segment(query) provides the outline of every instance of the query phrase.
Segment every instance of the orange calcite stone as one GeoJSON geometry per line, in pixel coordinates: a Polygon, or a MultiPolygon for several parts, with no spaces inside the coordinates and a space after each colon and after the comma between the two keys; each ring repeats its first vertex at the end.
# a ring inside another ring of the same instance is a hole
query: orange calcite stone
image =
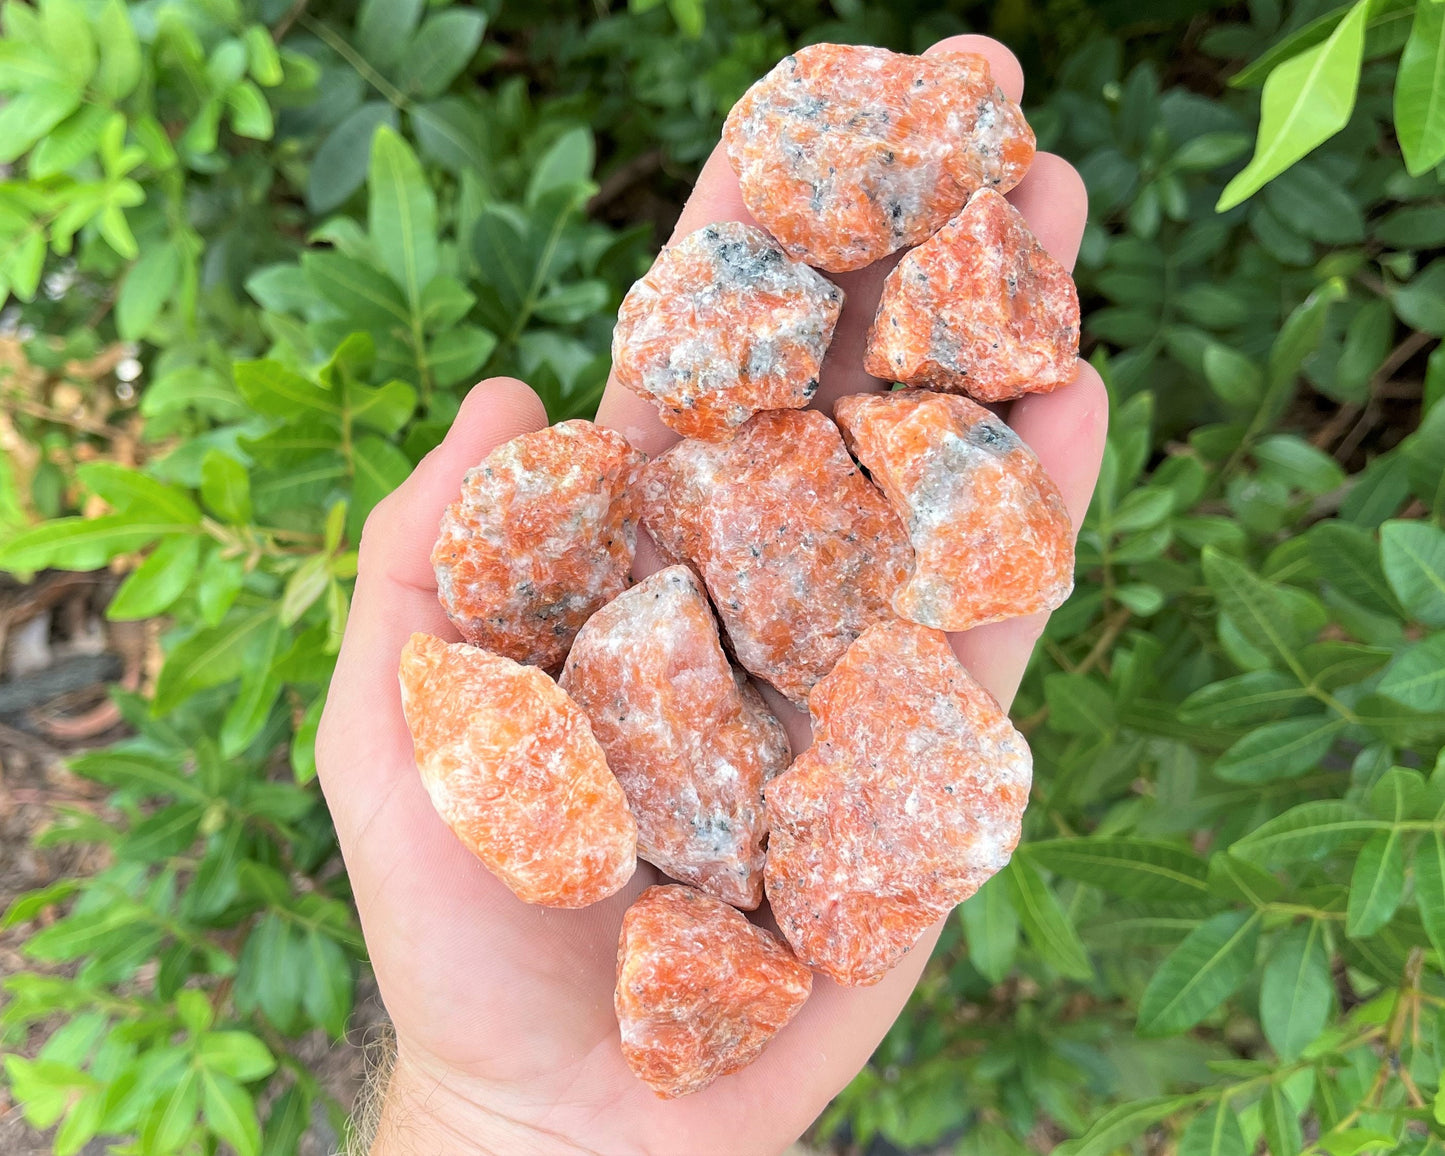
{"type": "Polygon", "coordinates": [[[755,909],[761,900],[765,828],[761,792],[765,782],[785,768],[791,756],[786,734],[745,675],[731,667],[720,646],[717,625],[696,577],[683,565],[665,568],[617,597],[589,620],[577,637],[561,676],[561,686],[586,713],[638,823],[638,854],[670,876],[742,908],[755,909]]]}
{"type": "Polygon", "coordinates": [[[1080,307],[1076,287],[1068,272],[1040,246],[1020,214],[1000,193],[986,188],[974,194],[961,214],[903,258],[886,280],[865,354],[865,371],[875,376],[908,384],[966,393],[982,402],[999,402],[1033,392],[1049,392],[1074,379],[1080,335],[1080,307]]]}
{"type": "Polygon", "coordinates": [[[688,1095],[751,1063],[803,1005],[811,990],[811,974],[777,939],[723,902],[682,885],[647,888],[625,915],[620,939],[615,1007],[620,1025],[623,1055],[634,1073],[663,1099],[688,1095]]]}
{"type": "Polygon", "coordinates": [[[850,447],[905,521],[914,552],[913,572],[893,597],[893,608],[901,617],[948,632],[1060,606],[1073,586],[1074,544],[1072,523],[1059,491],[1034,454],[1002,420],[967,398],[915,389],[841,398],[834,411],[850,447]]]}
{"type": "Polygon", "coordinates": [[[437,811],[465,845],[524,902],[567,908],[583,907],[615,893],[631,878],[636,865],[636,825],[585,715],[543,671],[463,643],[450,644],[426,634],[414,634],[401,655],[400,674],[403,707],[412,736],[417,766],[437,811]]]}
{"type": "Polygon", "coordinates": [[[550,669],[559,667],[578,629],[594,611],[628,586],[635,547],[636,515],[627,487],[643,458],[620,434],[579,419],[516,437],[498,448],[466,475],[459,500],[447,507],[432,556],[442,606],[467,641],[512,659],[550,669]]]}
{"type": "Polygon", "coordinates": [[[643,523],[663,552],[693,564],[703,578],[739,663],[801,706],[817,680],[829,671],[848,645],[868,625],[890,615],[890,598],[907,575],[910,552],[902,523],[887,502],[857,469],[833,423],[816,411],[785,410],[759,413],[726,442],[682,441],[643,468],[640,486],[643,523]]]}
{"type": "Polygon", "coordinates": [[[816,43],[789,56],[748,90],[729,114],[722,134],[748,210],[791,256],[832,272],[861,268],[905,246],[918,244],[945,224],[978,188],[1012,189],[1022,178],[1034,157],[1034,136],[1017,105],[996,86],[984,57],[960,52],[908,56],[873,47],[816,43]]]}
{"type": "Polygon", "coordinates": [[[687,437],[721,438],[759,411],[804,407],[817,391],[820,367],[843,304],[843,291],[803,263],[791,260],[762,230],[734,221],[705,226],[662,252],[647,275],[633,286],[623,301],[613,339],[613,364],[619,382],[656,403],[663,423],[687,437]]]}
{"type": "Polygon", "coordinates": [[[883,977],[930,927],[1006,864],[1018,840],[1031,779],[1030,749],[990,695],[960,666],[943,633],[894,619],[866,630],[809,698],[815,743],[765,789],[770,829],[765,891],[778,925],[800,959],[846,985],[870,985],[883,977]]]}

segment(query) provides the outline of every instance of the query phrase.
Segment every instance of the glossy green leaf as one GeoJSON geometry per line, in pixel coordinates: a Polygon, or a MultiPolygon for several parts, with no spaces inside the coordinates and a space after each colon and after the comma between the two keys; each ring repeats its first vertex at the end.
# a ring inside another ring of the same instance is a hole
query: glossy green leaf
{"type": "Polygon", "coordinates": [[[1381,558],[1386,579],[1405,610],[1414,618],[1430,626],[1445,626],[1445,530],[1424,522],[1390,521],[1381,528],[1381,558]]]}
{"type": "Polygon", "coordinates": [[[434,195],[410,146],[391,127],[378,126],[372,139],[369,184],[369,232],[382,267],[402,289],[413,310],[419,310],[422,291],[437,272],[437,209],[434,195]]]}
{"type": "Polygon", "coordinates": [[[1370,9],[1370,0],[1359,0],[1324,41],[1277,65],[1265,82],[1261,99],[1260,127],[1254,156],[1246,168],[1229,182],[1215,207],[1222,212],[1238,204],[1345,126],[1354,107],[1364,46],[1365,25],[1370,9]]]}
{"type": "Polygon", "coordinates": [[[1417,0],[1410,33],[1402,52],[1394,87],[1394,120],[1397,138],[1409,173],[1417,176],[1425,173],[1445,159],[1445,8],[1432,0],[1417,0]]]}
{"type": "Polygon", "coordinates": [[[1260,915],[1241,911],[1222,912],[1199,925],[1165,960],[1152,977],[1139,1002],[1138,1031],[1143,1035],[1159,1036],[1177,1034],[1198,1023],[1238,989],[1252,971],[1258,943],[1260,915]]]}
{"type": "Polygon", "coordinates": [[[141,564],[123,582],[107,606],[106,615],[111,621],[129,621],[149,618],[164,612],[189,588],[199,566],[201,551],[201,539],[191,535],[178,535],[162,539],[141,564]]]}
{"type": "Polygon", "coordinates": [[[1404,841],[1400,830],[1381,830],[1371,836],[1359,853],[1351,876],[1346,931],[1353,937],[1365,937],[1373,934],[1391,920],[1403,896],[1406,878],[1404,841]]]}
{"type": "Polygon", "coordinates": [[[1317,1038],[1328,1020],[1334,991],[1323,925],[1317,919],[1292,926],[1276,938],[1263,972],[1260,991],[1260,1022],[1267,1039],[1281,1060],[1294,1060],[1317,1038]]]}
{"type": "Polygon", "coordinates": [[[1092,977],[1093,969],[1077,932],[1054,894],[1036,868],[1016,856],[1004,871],[1012,904],[1031,946],[1048,965],[1069,978],[1084,979],[1092,977]]]}
{"type": "Polygon", "coordinates": [[[1228,749],[1214,765],[1215,774],[1228,781],[1246,783],[1264,783],[1297,776],[1314,767],[1323,759],[1347,725],[1344,718],[1321,713],[1267,724],[1247,734],[1228,749]]]}

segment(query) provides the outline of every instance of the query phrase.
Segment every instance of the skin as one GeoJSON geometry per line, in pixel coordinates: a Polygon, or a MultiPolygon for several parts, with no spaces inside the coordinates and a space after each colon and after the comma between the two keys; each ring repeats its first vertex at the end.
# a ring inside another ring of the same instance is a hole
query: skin
{"type": "MultiPolygon", "coordinates": [[[[498,444],[546,423],[544,408],[529,387],[510,379],[491,379],[471,390],[448,437],[367,520],[354,601],[318,740],[318,767],[352,883],[371,960],[397,1037],[397,1058],[372,1156],[597,1153],[607,1156],[761,1156],[784,1150],[861,1067],[903,1007],[936,939],[936,929],[877,986],[845,990],[818,976],[810,1002],[753,1066],[685,1099],[663,1102],[632,1076],[622,1060],[612,1005],[617,938],[624,910],[659,875],[645,863],[622,893],[580,912],[522,905],[461,846],[435,813],[417,775],[396,684],[397,658],[413,630],[457,638],[438,604],[429,556],[440,517],[468,469],[498,444]]],[[[1070,386],[1015,402],[1006,417],[1055,479],[1078,526],[1095,485],[1105,437],[1108,400],[1097,374],[1083,362],[1070,386]]],[[[1042,154],[1011,198],[1047,249],[1072,268],[1086,219],[1086,196],[1078,174],[1059,157],[1042,154]]],[[[883,387],[861,369],[864,342],[889,261],[838,278],[849,298],[824,370],[817,404],[827,413],[836,397],[883,387]]],[[[962,663],[1005,705],[1011,702],[1045,618],[1039,616],[994,624],[952,638],[962,663]]],[[[705,166],[675,237],[717,220],[750,220],[720,148],[705,166]]],[[[653,454],[675,441],[648,403],[613,384],[602,401],[598,418],[653,454]]],[[[1023,74],[1008,49],[983,37],[961,36],[933,48],[984,53],[1009,96],[1022,96],[1023,74]]],[[[807,720],[773,697],[798,751],[808,743],[807,720]]],[[[637,573],[658,568],[644,542],[637,573]]]]}

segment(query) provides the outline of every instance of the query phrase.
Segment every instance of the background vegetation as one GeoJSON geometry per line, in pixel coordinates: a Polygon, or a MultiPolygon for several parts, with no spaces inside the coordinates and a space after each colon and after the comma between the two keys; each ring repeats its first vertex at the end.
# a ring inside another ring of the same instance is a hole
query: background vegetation
{"type": "Polygon", "coordinates": [[[294,1153],[314,1114],[340,1115],[297,1050],[307,1031],[345,1032],[362,949],[314,773],[313,742],[368,511],[443,434],[466,387],[482,374],[513,372],[540,389],[555,419],[591,412],[604,380],[613,310],[660,240],[734,97],[794,44],[831,38],[917,49],[955,30],[991,31],[1017,48],[1030,76],[1026,106],[1042,143],[1080,166],[1093,202],[1079,269],[1089,354],[1109,381],[1115,414],[1104,474],[1081,544],[1078,593],[1050,624],[1015,709],[1036,750],[1037,783],[1021,852],[951,923],[917,996],[868,1067],[819,1122],[817,1140],[854,1151],[1269,1153],[1441,1152],[1445,1134],[1445,529],[1445,200],[1436,167],[1445,151],[1445,5],[1429,0],[1258,0],[1222,7],[1205,0],[714,0],[585,5],[314,0],[9,0],[0,11],[0,288],[6,296],[0,566],[14,574],[105,568],[118,577],[109,618],[161,621],[159,670],[114,695],[128,737],[71,763],[110,793],[106,812],[58,812],[42,843],[87,846],[96,869],[19,898],[7,912],[34,967],[3,979],[5,1077],[27,1120],[68,1154],[101,1137],[128,1153],[294,1153]]]}

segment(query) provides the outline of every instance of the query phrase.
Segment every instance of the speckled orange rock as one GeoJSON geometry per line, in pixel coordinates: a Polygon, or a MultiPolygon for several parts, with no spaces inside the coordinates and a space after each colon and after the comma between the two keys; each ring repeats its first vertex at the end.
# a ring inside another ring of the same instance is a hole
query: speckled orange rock
{"type": "Polygon", "coordinates": [[[1000,193],[986,188],[974,194],[961,214],[905,256],[886,279],[865,355],[865,370],[875,376],[908,384],[966,393],[982,402],[999,402],[1033,392],[1051,392],[1075,377],[1080,328],[1080,308],[1076,287],[1068,272],[1039,245],[1021,215],[1000,193]]]}
{"type": "Polygon", "coordinates": [[[412,735],[417,766],[437,811],[465,845],[524,902],[567,908],[583,907],[613,894],[629,880],[636,866],[636,825],[585,715],[544,672],[463,643],[450,644],[426,634],[414,634],[401,655],[400,674],[403,708],[412,735]]]}
{"type": "Polygon", "coordinates": [[[764,790],[771,829],[765,879],[771,911],[799,959],[846,985],[873,984],[898,962],[926,930],[1006,864],[1018,840],[1031,777],[1030,750],[994,700],[960,665],[941,632],[894,620],[866,630],[810,696],[815,743],[764,790]]]}
{"type": "Polygon", "coordinates": [[[760,413],[724,442],[682,441],[643,468],[640,484],[643,524],[672,560],[689,560],[703,577],[738,662],[799,705],[862,629],[890,614],[890,598],[908,573],[910,552],[902,523],[884,498],[859,472],[833,423],[816,411],[785,410],[760,413]]]}
{"type": "Polygon", "coordinates": [[[553,670],[560,665],[576,633],[589,616],[628,585],[635,548],[636,516],[627,485],[644,459],[620,434],[579,419],[519,436],[497,448],[466,475],[459,500],[447,507],[432,556],[442,607],[467,641],[515,660],[553,670]]]}
{"type": "Polygon", "coordinates": [[[586,713],[638,823],[638,854],[673,878],[695,886],[740,908],[755,909],[761,900],[764,836],[762,785],[788,765],[790,750],[784,729],[745,676],[730,665],[720,645],[716,622],[696,577],[684,566],[671,566],[652,575],[599,610],[580,631],[562,672],[561,686],[586,713]]]}
{"type": "Polygon", "coordinates": [[[791,260],[761,229],[733,221],[705,226],[662,252],[647,275],[635,284],[622,302],[612,346],[614,370],[621,384],[656,403],[662,422],[686,437],[722,438],[758,411],[804,407],[817,390],[820,366],[843,304],[843,291],[803,263],[791,260]]]}
{"type": "Polygon", "coordinates": [[[647,888],[625,915],[619,945],[615,1001],[624,1057],[635,1074],[663,1099],[691,1094],[752,1062],[804,1004],[810,992],[812,975],[777,939],[725,903],[686,886],[663,886],[647,888]]]}
{"type": "Polygon", "coordinates": [[[749,212],[791,255],[832,272],[861,268],[901,248],[923,241],[957,213],[971,193],[986,186],[1006,193],[1022,179],[1034,156],[1034,136],[1017,105],[995,84],[985,58],[963,52],[908,56],[873,47],[815,44],[787,57],[746,92],[727,117],[723,138],[749,212]]]}
{"type": "Polygon", "coordinates": [[[913,572],[893,597],[893,608],[903,618],[948,631],[1059,607],[1067,598],[1073,586],[1074,546],[1072,523],[1058,489],[1029,448],[1002,420],[967,398],[919,389],[841,398],[834,411],[851,449],[906,522],[914,553],[913,572]]]}

